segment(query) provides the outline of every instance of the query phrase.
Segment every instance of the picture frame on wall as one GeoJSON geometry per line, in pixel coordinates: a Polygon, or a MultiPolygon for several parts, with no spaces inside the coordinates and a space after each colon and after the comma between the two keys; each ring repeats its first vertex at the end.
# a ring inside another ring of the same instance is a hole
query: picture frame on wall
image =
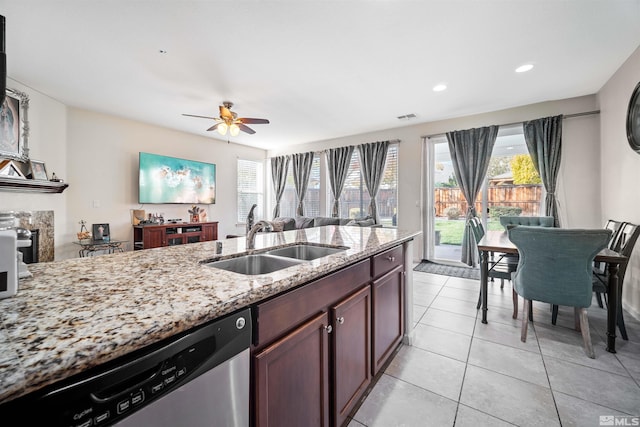
{"type": "Polygon", "coordinates": [[[29,99],[27,94],[7,87],[5,100],[0,107],[0,157],[26,161],[28,158],[28,132],[29,128],[28,117],[28,109],[29,99]]]}
{"type": "Polygon", "coordinates": [[[29,162],[31,167],[32,179],[37,180],[48,180],[48,176],[46,170],[45,163],[41,161],[35,160],[30,160],[29,162]]]}

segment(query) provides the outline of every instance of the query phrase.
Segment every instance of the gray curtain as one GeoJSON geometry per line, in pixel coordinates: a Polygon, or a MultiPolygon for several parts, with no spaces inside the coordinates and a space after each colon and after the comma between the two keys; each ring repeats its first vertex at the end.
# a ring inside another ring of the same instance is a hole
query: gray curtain
{"type": "Polygon", "coordinates": [[[339,217],[339,198],[345,183],[352,154],[354,150],[354,146],[348,146],[346,147],[342,147],[329,149],[327,153],[328,171],[330,184],[334,200],[332,211],[332,217],[339,217]]]}
{"type": "Polygon", "coordinates": [[[545,215],[554,217],[554,226],[559,227],[557,199],[555,193],[558,173],[561,160],[562,132],[562,125],[563,115],[523,122],[525,140],[534,165],[540,176],[546,191],[545,206],[545,215]]]}
{"type": "Polygon", "coordinates": [[[289,156],[279,156],[271,158],[271,169],[272,179],[276,201],[273,213],[273,218],[276,218],[280,216],[280,202],[285,188],[288,169],[290,160],[289,156]]]}
{"type": "Polygon", "coordinates": [[[446,133],[456,179],[467,202],[468,208],[465,216],[466,220],[462,242],[461,261],[471,266],[475,265],[475,257],[477,253],[473,244],[474,239],[468,221],[476,216],[475,203],[476,197],[482,186],[489,164],[493,147],[495,143],[498,131],[498,126],[486,127],[446,133]]]}
{"type": "Polygon", "coordinates": [[[378,223],[377,204],[375,198],[378,192],[383,175],[386,160],[389,141],[377,142],[359,145],[358,148],[360,155],[362,174],[370,197],[370,201],[368,213],[374,220],[376,224],[378,223]]]}
{"type": "Polygon", "coordinates": [[[292,154],[292,162],[294,183],[298,199],[297,216],[304,216],[304,198],[307,190],[314,154],[313,152],[308,152],[304,153],[292,154]]]}

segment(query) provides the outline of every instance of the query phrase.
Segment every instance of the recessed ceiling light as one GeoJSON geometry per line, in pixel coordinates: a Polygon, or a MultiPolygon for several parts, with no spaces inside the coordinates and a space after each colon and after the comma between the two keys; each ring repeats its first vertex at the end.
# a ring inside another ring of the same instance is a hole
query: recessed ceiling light
{"type": "Polygon", "coordinates": [[[532,64],[525,64],[519,67],[515,70],[517,73],[521,73],[529,71],[534,67],[532,64]]]}
{"type": "Polygon", "coordinates": [[[447,86],[444,84],[439,84],[433,87],[433,91],[438,92],[443,91],[447,89],[447,86]]]}

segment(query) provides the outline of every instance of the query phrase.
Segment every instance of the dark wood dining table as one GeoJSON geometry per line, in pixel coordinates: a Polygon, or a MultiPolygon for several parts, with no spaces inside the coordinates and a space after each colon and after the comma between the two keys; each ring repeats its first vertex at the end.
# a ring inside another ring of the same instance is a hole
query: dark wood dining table
{"type": "MultiPolygon", "coordinates": [[[[617,319],[617,310],[622,308],[619,307],[620,289],[618,277],[619,266],[627,263],[629,259],[619,253],[607,248],[605,248],[596,255],[594,261],[598,262],[607,263],[609,275],[608,284],[608,300],[609,302],[607,310],[607,345],[606,350],[612,353],[616,353],[615,346],[617,319]]],[[[517,248],[509,239],[506,231],[495,231],[489,230],[482,239],[478,243],[478,248],[480,252],[480,257],[482,304],[482,323],[487,323],[488,262],[492,252],[514,254],[518,254],[517,248]]]]}

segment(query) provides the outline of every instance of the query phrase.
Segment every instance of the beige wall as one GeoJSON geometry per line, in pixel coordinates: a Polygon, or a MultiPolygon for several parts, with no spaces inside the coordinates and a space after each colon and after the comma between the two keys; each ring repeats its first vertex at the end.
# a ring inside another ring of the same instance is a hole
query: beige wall
{"type": "MultiPolygon", "coordinates": [[[[597,94],[601,111],[600,156],[602,199],[602,219],[608,218],[640,224],[640,198],[638,188],[640,181],[640,155],[630,149],[626,135],[626,116],[629,100],[633,90],[640,80],[640,48],[638,48],[597,94]]],[[[623,306],[631,312],[636,318],[640,318],[640,251],[637,244],[632,254],[625,278],[623,290],[623,306]]]]}
{"type": "Polygon", "coordinates": [[[68,189],[69,213],[67,220],[67,229],[72,231],[67,240],[73,240],[80,218],[90,223],[110,223],[112,237],[132,240],[130,209],[143,209],[148,213],[163,213],[166,218],[180,218],[187,221],[189,205],[171,204],[165,205],[138,205],[138,155],[140,151],[201,161],[216,164],[216,203],[212,205],[199,205],[207,211],[208,220],[219,221],[219,236],[223,238],[228,234],[235,234],[244,229],[236,227],[236,177],[237,159],[264,160],[266,152],[262,150],[171,130],[130,120],[69,107],[68,118],[68,147],[71,160],[68,167],[68,180],[73,185],[68,189]]]}
{"type": "MultiPolygon", "coordinates": [[[[421,184],[420,180],[422,136],[440,134],[445,132],[495,124],[508,124],[547,116],[592,111],[597,109],[595,95],[542,103],[484,114],[439,121],[307,144],[291,147],[284,151],[269,151],[269,156],[313,150],[317,151],[337,146],[352,145],[388,139],[400,139],[399,160],[399,191],[398,226],[403,229],[419,231],[422,229],[422,211],[432,211],[432,207],[421,206],[421,184]]],[[[563,153],[558,194],[560,200],[561,220],[564,227],[601,227],[600,203],[599,148],[599,119],[598,114],[576,118],[566,119],[563,124],[563,153]]],[[[422,258],[422,240],[418,238],[415,247],[415,257],[417,261],[422,258]]]]}

